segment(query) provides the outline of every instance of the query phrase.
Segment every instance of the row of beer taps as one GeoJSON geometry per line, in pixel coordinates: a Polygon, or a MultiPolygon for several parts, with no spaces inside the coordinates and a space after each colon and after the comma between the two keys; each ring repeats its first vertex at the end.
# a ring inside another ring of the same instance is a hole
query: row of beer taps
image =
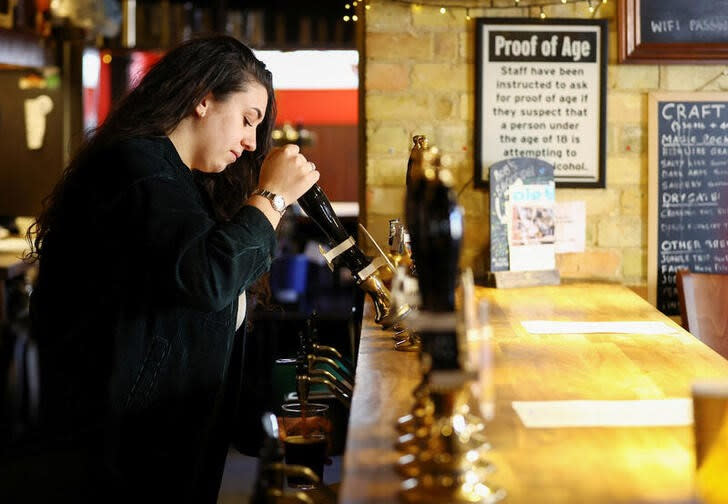
{"type": "Polygon", "coordinates": [[[488,452],[492,448],[487,436],[486,422],[479,413],[479,400],[470,393],[477,371],[471,367],[465,332],[475,321],[466,317],[475,302],[470,271],[460,272],[459,263],[464,231],[463,211],[458,203],[448,159],[423,136],[415,136],[408,163],[406,180],[407,186],[404,208],[406,227],[398,221],[391,222],[391,261],[400,264],[392,278],[392,308],[406,303],[412,312],[394,335],[395,349],[418,352],[422,378],[413,392],[414,404],[410,412],[400,417],[396,425],[398,436],[393,445],[400,455],[395,468],[402,478],[399,498],[404,502],[433,503],[497,503],[507,494],[489,481],[496,467],[488,460],[488,452]],[[461,288],[460,306],[456,306],[456,291],[461,288]]]}
{"type": "MultiPolygon", "coordinates": [[[[283,448],[275,415],[267,412],[262,418],[264,431],[266,435],[261,453],[256,487],[251,504],[280,504],[284,502],[299,502],[305,504],[327,504],[336,502],[336,495],[325,486],[316,473],[306,466],[287,464],[283,463],[283,448]],[[307,482],[314,489],[307,491],[286,488],[285,481],[291,476],[307,482]]],[[[336,348],[319,343],[318,334],[318,317],[314,312],[306,321],[304,328],[299,333],[299,346],[295,362],[295,378],[297,398],[301,405],[302,411],[306,409],[311,393],[311,386],[318,384],[325,386],[344,407],[350,408],[354,382],[353,366],[336,348]]]]}
{"type": "Polygon", "coordinates": [[[308,401],[312,384],[323,384],[345,407],[350,408],[354,384],[354,373],[339,351],[332,347],[318,343],[318,329],[316,325],[316,319],[315,315],[306,321],[305,330],[300,333],[300,344],[296,362],[296,390],[299,401],[304,408],[308,401]],[[327,370],[324,366],[331,368],[334,372],[327,370]]]}
{"type": "MultiPolygon", "coordinates": [[[[465,286],[472,275],[460,274],[459,263],[464,230],[463,210],[458,204],[448,159],[422,135],[414,136],[407,168],[404,209],[405,225],[396,220],[390,222],[390,253],[387,257],[377,245],[379,255],[369,259],[337,218],[324,192],[316,185],[299,199],[299,204],[321,230],[329,248],[320,250],[330,267],[344,266],[351,270],[359,286],[370,296],[375,312],[375,322],[393,333],[394,347],[400,351],[417,352],[422,373],[420,382],[413,392],[414,404],[410,412],[399,418],[396,427],[398,436],[393,445],[402,454],[395,466],[402,479],[399,498],[404,502],[469,504],[476,503],[491,504],[502,500],[507,493],[489,482],[495,467],[488,459],[489,444],[486,422],[479,414],[478,399],[470,393],[475,371],[470,367],[465,339],[467,305],[474,302],[473,296],[461,296],[461,306],[456,308],[456,288],[473,292],[465,286]]],[[[353,369],[344,365],[340,353],[333,348],[318,344],[314,328],[309,325],[302,338],[296,362],[296,387],[299,400],[303,405],[309,400],[311,384],[323,384],[345,405],[350,406],[354,383],[353,369]]]]}

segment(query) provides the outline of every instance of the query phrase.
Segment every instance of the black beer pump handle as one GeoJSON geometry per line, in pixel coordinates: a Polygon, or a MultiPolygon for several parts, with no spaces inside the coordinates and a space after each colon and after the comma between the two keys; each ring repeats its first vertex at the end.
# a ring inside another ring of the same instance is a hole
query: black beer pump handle
{"type": "MultiPolygon", "coordinates": [[[[335,213],[327,196],[318,184],[314,184],[311,188],[298,199],[298,203],[305,212],[317,225],[326,237],[329,247],[335,247],[349,238],[349,234],[335,213]]],[[[341,254],[339,261],[355,273],[358,273],[370,263],[358,246],[353,246],[341,254]]]]}
{"type": "Polygon", "coordinates": [[[306,213],[318,226],[327,238],[329,246],[335,246],[344,241],[350,236],[336,215],[327,196],[318,184],[314,184],[311,188],[298,199],[299,204],[306,213]]]}

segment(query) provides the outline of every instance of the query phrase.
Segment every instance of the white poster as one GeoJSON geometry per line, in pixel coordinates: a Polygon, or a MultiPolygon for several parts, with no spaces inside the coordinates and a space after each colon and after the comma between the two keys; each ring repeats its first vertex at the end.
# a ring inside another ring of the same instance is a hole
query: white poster
{"type": "Polygon", "coordinates": [[[585,201],[572,201],[568,202],[560,202],[555,204],[555,214],[556,233],[555,253],[579,253],[585,251],[586,233],[586,208],[585,201]]]}
{"type": "Polygon", "coordinates": [[[553,164],[556,184],[562,187],[604,187],[604,112],[606,53],[606,22],[598,20],[536,20],[480,18],[478,22],[477,114],[479,127],[476,132],[476,180],[481,184],[486,184],[489,167],[496,162],[511,158],[537,158],[553,164]]]}
{"type": "Polygon", "coordinates": [[[555,269],[555,229],[554,206],[554,189],[553,184],[545,185],[527,185],[515,184],[510,187],[508,207],[508,238],[510,271],[526,271],[551,270],[555,269]]]}

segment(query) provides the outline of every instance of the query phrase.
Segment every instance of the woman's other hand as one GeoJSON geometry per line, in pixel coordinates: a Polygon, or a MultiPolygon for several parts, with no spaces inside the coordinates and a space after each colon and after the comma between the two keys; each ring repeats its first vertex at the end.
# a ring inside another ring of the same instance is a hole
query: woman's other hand
{"type": "Polygon", "coordinates": [[[320,174],[315,168],[315,164],[309,161],[301,154],[298,145],[288,144],[284,146],[272,149],[266,157],[261,168],[258,187],[284,196],[287,206],[294,202],[319,180],[320,174]]]}

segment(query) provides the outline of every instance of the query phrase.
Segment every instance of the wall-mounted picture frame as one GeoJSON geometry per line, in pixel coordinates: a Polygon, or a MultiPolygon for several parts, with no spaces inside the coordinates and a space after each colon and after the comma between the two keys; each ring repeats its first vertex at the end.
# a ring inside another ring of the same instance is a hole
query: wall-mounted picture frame
{"type": "Polygon", "coordinates": [[[638,64],[653,63],[725,63],[728,59],[728,19],[725,14],[728,10],[728,0],[618,0],[618,58],[620,63],[634,63],[638,64]]]}
{"type": "Polygon", "coordinates": [[[487,188],[490,166],[510,158],[537,158],[553,165],[556,187],[605,188],[606,102],[607,20],[496,18],[476,18],[476,58],[475,95],[476,111],[474,177],[476,187],[487,188]]]}

